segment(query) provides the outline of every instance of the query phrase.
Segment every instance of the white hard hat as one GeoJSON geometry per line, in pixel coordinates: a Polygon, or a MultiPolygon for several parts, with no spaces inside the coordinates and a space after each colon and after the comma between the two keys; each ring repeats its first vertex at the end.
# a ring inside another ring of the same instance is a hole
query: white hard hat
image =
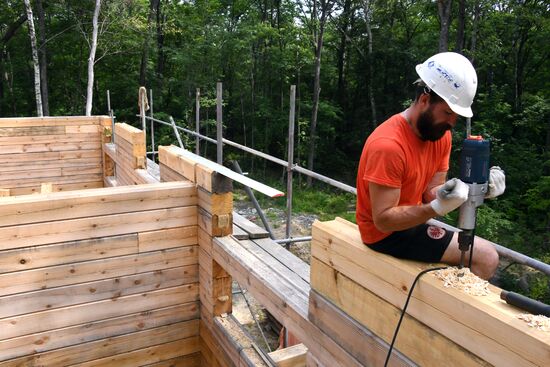
{"type": "Polygon", "coordinates": [[[477,74],[471,62],[465,57],[460,54],[452,52],[445,52],[436,54],[429,58],[422,64],[416,65],[416,71],[424,83],[443,99],[455,113],[465,117],[472,117],[473,115],[471,108],[477,87],[477,74]]]}

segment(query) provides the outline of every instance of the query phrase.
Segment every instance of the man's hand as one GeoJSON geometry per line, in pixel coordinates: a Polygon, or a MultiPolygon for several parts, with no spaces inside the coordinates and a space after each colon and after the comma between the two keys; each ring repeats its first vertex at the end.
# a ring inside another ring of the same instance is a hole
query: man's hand
{"type": "Polygon", "coordinates": [[[485,198],[490,199],[494,198],[502,194],[505,190],[505,176],[504,172],[501,168],[497,166],[490,167],[488,186],[488,191],[485,198]]]}
{"type": "Polygon", "coordinates": [[[469,191],[469,187],[457,177],[449,180],[437,191],[436,198],[429,203],[433,209],[438,215],[442,216],[457,208],[467,200],[469,191]]]}

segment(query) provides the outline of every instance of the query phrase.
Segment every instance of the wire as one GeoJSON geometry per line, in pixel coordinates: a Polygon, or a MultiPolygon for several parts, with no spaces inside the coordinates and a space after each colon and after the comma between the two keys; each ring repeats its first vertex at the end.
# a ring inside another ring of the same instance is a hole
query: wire
{"type": "Polygon", "coordinates": [[[397,336],[403,319],[411,297],[411,296],[416,284],[421,276],[429,272],[438,270],[447,269],[448,265],[443,267],[438,267],[426,269],[422,271],[416,276],[408,293],[407,298],[400,316],[400,318],[396,327],[391,344],[390,345],[384,365],[384,367],[388,365],[397,336]]]}

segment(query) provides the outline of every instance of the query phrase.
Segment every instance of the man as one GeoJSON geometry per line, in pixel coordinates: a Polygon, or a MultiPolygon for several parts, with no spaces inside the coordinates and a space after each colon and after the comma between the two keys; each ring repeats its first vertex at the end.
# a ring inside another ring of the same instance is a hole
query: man
{"type": "MultiPolygon", "coordinates": [[[[458,53],[447,52],[436,54],[415,68],[419,76],[415,100],[405,111],[393,116],[376,128],[366,141],[360,160],[357,179],[357,209],[356,216],[363,242],[374,250],[397,257],[428,262],[442,262],[453,265],[459,264],[461,252],[458,247],[458,233],[425,223],[431,218],[444,215],[456,209],[468,198],[468,185],[456,178],[446,181],[452,142],[450,130],[456,125],[458,115],[472,117],[471,105],[477,88],[477,75],[470,61],[458,53]]],[[[476,237],[474,243],[474,254],[471,266],[472,272],[485,279],[489,279],[495,272],[499,259],[496,250],[488,241],[476,237]]],[[[488,197],[496,197],[504,191],[505,184],[504,173],[497,167],[492,167],[490,172],[488,197]]]]}

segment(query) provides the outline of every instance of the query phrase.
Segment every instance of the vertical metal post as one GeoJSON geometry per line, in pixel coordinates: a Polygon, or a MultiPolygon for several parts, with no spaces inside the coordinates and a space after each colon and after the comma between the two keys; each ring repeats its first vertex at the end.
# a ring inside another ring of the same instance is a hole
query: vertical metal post
{"type": "Polygon", "coordinates": [[[115,141],[115,127],[114,114],[111,108],[110,97],[110,92],[111,91],[107,90],[107,101],[108,113],[111,119],[111,128],[112,126],[111,135],[111,142],[114,143],[115,141]]]}
{"type": "Polygon", "coordinates": [[[182,143],[181,137],[178,130],[175,122],[172,116],[169,116],[169,119],[171,124],[173,128],[174,133],[176,136],[178,143],[181,148],[184,148],[183,141],[182,143]]]}
{"type": "Polygon", "coordinates": [[[466,138],[468,138],[471,134],[471,118],[466,118],[466,138]]]}
{"type": "Polygon", "coordinates": [[[223,134],[222,129],[223,129],[222,120],[222,83],[218,81],[216,90],[217,96],[217,108],[216,112],[217,124],[216,122],[217,130],[217,164],[223,164],[223,146],[222,142],[223,138],[223,134]]]}
{"type": "MultiPolygon", "coordinates": [[[[200,135],[200,88],[196,88],[196,103],[195,124],[195,132],[200,135]]],[[[200,139],[198,135],[197,135],[195,139],[195,153],[200,156],[200,148],[199,150],[200,139]]]]}
{"type": "MultiPolygon", "coordinates": [[[[152,146],[152,161],[155,162],[155,146],[154,125],[154,121],[152,120],[150,122],[151,148],[152,146]]],[[[153,91],[154,90],[150,89],[150,115],[151,119],[155,118],[154,117],[153,106],[153,91]]]]}
{"type": "MultiPolygon", "coordinates": [[[[293,175],[292,170],[294,163],[293,164],[294,156],[294,141],[295,119],[295,108],[296,86],[291,84],[290,93],[290,105],[289,120],[288,143],[288,150],[287,181],[287,211],[286,234],[286,238],[291,238],[291,226],[292,204],[292,198],[293,188],[292,181],[293,175]]],[[[290,247],[290,241],[286,246],[287,248],[290,247]]]]}

